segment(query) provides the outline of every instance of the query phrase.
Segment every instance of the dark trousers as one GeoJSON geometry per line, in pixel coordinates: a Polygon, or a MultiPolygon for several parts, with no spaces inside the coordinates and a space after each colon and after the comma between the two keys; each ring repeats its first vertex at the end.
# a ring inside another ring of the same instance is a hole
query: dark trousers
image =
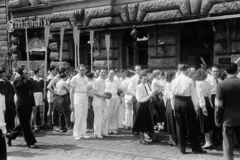
{"type": "Polygon", "coordinates": [[[53,110],[53,118],[52,122],[54,126],[59,126],[59,117],[58,104],[58,100],[56,95],[54,95],[53,110]]]}
{"type": "Polygon", "coordinates": [[[135,96],[132,97],[133,107],[133,123],[134,125],[135,121],[138,109],[138,105],[137,100],[135,96]]]}
{"type": "Polygon", "coordinates": [[[14,130],[10,133],[9,137],[12,141],[12,139],[16,139],[17,135],[18,137],[19,135],[23,130],[24,138],[25,140],[28,145],[33,145],[37,142],[32,132],[30,122],[32,111],[33,110],[20,110],[22,111],[17,111],[17,113],[19,120],[20,124],[14,128],[14,130]]]}
{"type": "Polygon", "coordinates": [[[188,133],[192,150],[193,151],[199,151],[202,149],[201,148],[198,135],[197,128],[196,113],[192,102],[191,97],[186,97],[176,96],[175,107],[176,126],[177,130],[177,134],[179,146],[179,148],[181,152],[185,152],[186,147],[186,143],[185,139],[188,131],[188,133]]]}
{"type": "MultiPolygon", "coordinates": [[[[211,138],[213,142],[214,143],[218,143],[216,144],[222,143],[223,138],[222,135],[222,127],[218,127],[218,126],[214,124],[213,130],[212,131],[211,138]]],[[[215,111],[215,99],[216,95],[214,94],[215,95],[211,95],[212,105],[213,103],[213,108],[215,111]]]]}
{"type": "Polygon", "coordinates": [[[70,98],[68,93],[67,95],[59,96],[58,97],[58,106],[59,120],[59,124],[60,130],[67,129],[67,128],[71,128],[71,123],[70,119],[71,115],[70,104],[70,98]]]}
{"type": "Polygon", "coordinates": [[[235,141],[235,135],[239,146],[240,144],[240,126],[237,127],[223,127],[223,132],[222,130],[223,138],[223,146],[224,156],[225,160],[233,160],[234,158],[233,152],[235,141]]]}
{"type": "Polygon", "coordinates": [[[93,129],[94,117],[94,113],[92,104],[93,100],[93,97],[88,97],[88,109],[87,124],[87,129],[93,129]]]}
{"type": "Polygon", "coordinates": [[[6,144],[5,139],[2,134],[2,130],[0,128],[0,160],[7,160],[7,155],[6,144]]]}

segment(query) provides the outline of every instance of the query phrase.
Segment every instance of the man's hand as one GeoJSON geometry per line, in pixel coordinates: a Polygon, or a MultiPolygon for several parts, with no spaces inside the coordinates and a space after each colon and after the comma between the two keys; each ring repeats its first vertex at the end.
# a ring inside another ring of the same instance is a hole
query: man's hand
{"type": "Polygon", "coordinates": [[[7,133],[2,133],[2,136],[3,138],[7,136],[7,133]]]}

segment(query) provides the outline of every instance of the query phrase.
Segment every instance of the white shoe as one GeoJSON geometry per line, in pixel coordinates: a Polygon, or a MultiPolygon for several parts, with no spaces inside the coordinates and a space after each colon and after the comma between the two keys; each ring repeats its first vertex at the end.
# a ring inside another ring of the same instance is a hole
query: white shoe
{"type": "Polygon", "coordinates": [[[103,136],[96,136],[96,138],[103,139],[103,136]]]}
{"type": "Polygon", "coordinates": [[[117,134],[118,132],[119,131],[113,130],[112,129],[112,133],[117,134]]]}
{"type": "Polygon", "coordinates": [[[88,139],[91,137],[86,135],[85,136],[81,136],[83,137],[81,138],[88,139]]]}
{"type": "Polygon", "coordinates": [[[150,139],[149,135],[145,133],[144,132],[144,136],[146,139],[150,139]]]}
{"type": "Polygon", "coordinates": [[[75,140],[80,140],[82,138],[80,137],[76,137],[75,140]]]}
{"type": "Polygon", "coordinates": [[[145,138],[144,140],[147,142],[152,142],[152,139],[149,139],[145,138]]]}

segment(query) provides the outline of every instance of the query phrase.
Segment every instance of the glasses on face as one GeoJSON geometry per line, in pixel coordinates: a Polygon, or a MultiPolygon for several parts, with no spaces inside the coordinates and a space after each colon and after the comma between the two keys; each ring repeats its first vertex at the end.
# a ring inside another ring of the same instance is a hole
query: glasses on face
{"type": "Polygon", "coordinates": [[[80,70],[81,72],[85,72],[85,70],[80,70]]]}

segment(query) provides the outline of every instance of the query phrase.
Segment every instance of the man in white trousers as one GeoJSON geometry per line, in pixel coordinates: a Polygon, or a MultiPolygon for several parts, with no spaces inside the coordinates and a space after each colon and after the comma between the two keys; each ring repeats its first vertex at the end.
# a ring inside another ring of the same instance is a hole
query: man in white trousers
{"type": "Polygon", "coordinates": [[[125,103],[125,119],[124,126],[125,124],[125,129],[129,129],[132,128],[133,124],[133,108],[132,95],[129,91],[128,88],[130,81],[130,79],[132,75],[129,71],[124,71],[123,75],[124,74],[126,74],[126,78],[122,81],[121,86],[121,88],[124,94],[124,102],[122,103],[125,103]]]}
{"type": "MultiPolygon", "coordinates": [[[[128,90],[132,95],[133,111],[133,122],[134,124],[135,120],[138,108],[136,97],[136,90],[139,83],[139,77],[141,74],[142,70],[140,65],[136,65],[135,68],[135,73],[137,74],[132,77],[131,78],[128,86],[128,90]]],[[[137,134],[136,132],[135,134],[137,134]]]]}
{"type": "Polygon", "coordinates": [[[86,130],[87,126],[86,125],[87,121],[88,107],[88,102],[87,89],[88,79],[85,75],[85,73],[86,69],[84,65],[81,65],[79,69],[79,74],[76,75],[72,78],[70,87],[71,87],[70,93],[71,105],[71,109],[73,109],[74,110],[75,120],[73,132],[73,136],[74,136],[76,140],[78,140],[82,138],[88,139],[90,137],[86,135],[86,130]]]}
{"type": "Polygon", "coordinates": [[[108,120],[107,122],[108,116],[107,114],[108,110],[107,103],[106,99],[109,98],[105,93],[105,77],[107,74],[107,70],[103,68],[102,68],[100,72],[100,76],[98,78],[94,80],[93,84],[94,96],[93,101],[94,119],[94,136],[96,136],[96,138],[102,138],[108,134],[108,120]]]}
{"type": "Polygon", "coordinates": [[[118,89],[120,89],[120,86],[118,82],[114,80],[115,73],[114,70],[110,70],[108,77],[105,82],[105,87],[106,85],[105,92],[109,92],[113,95],[112,96],[108,101],[107,99],[108,109],[108,117],[109,133],[113,133],[116,134],[119,132],[117,132],[119,124],[119,112],[120,102],[120,98],[117,93],[118,93],[118,89]]]}

